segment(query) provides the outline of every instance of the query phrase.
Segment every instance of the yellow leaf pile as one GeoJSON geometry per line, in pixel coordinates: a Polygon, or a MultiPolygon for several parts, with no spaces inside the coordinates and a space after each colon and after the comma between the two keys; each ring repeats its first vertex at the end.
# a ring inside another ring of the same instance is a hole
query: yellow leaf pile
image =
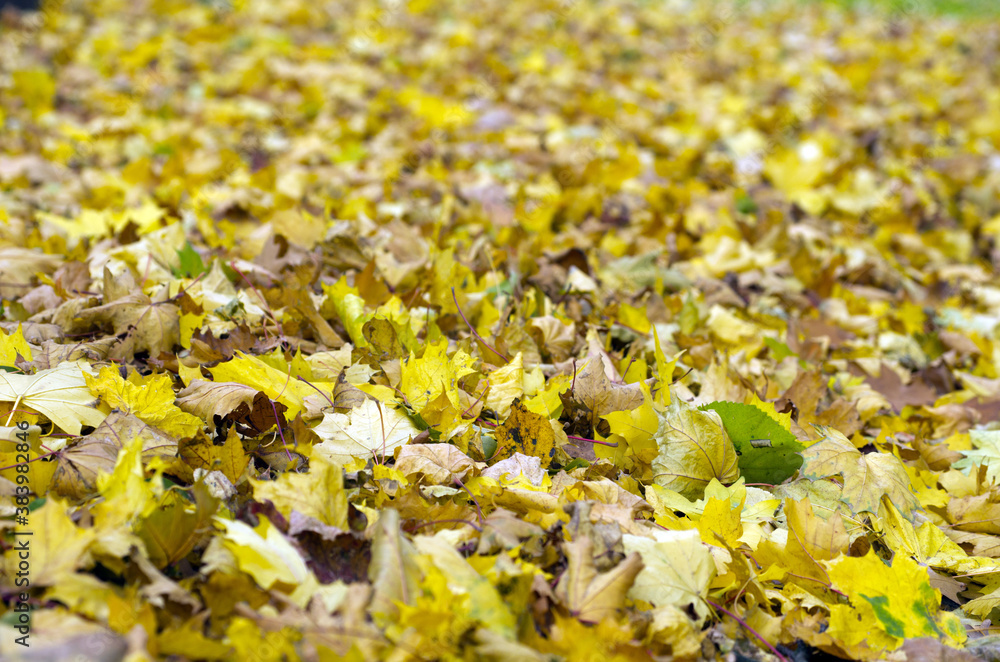
{"type": "Polygon", "coordinates": [[[799,2],[496,1],[64,1],[0,18],[0,659],[163,660],[804,660],[817,653],[862,660],[996,660],[1000,594],[1000,139],[997,19],[940,18],[911,3],[888,13],[799,2]]]}

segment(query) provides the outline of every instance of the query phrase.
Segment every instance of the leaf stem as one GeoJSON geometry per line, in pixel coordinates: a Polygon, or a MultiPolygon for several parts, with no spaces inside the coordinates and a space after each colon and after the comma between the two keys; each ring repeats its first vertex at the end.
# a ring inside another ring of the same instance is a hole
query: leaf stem
{"type": "Polygon", "coordinates": [[[753,635],[769,649],[771,653],[784,662],[789,662],[788,658],[783,655],[762,636],[747,623],[747,622],[724,607],[704,597],[706,603],[730,616],[746,630],[753,635]]]}
{"type": "Polygon", "coordinates": [[[328,401],[331,407],[335,407],[333,400],[329,397],[321,390],[316,386],[304,378],[299,374],[296,379],[305,383],[313,388],[322,396],[328,401]]]}
{"type": "Polygon", "coordinates": [[[279,435],[282,440],[284,449],[288,460],[292,459],[287,443],[284,436],[281,422],[274,401],[270,399],[268,399],[270,405],[271,405],[279,435]]]}
{"type": "Polygon", "coordinates": [[[440,519],[438,520],[433,520],[422,523],[415,526],[414,530],[435,524],[442,523],[461,523],[471,527],[480,533],[484,530],[479,526],[467,520],[459,519],[440,519]]]}
{"type": "Polygon", "coordinates": [[[570,439],[581,441],[593,444],[597,444],[616,448],[620,445],[617,443],[613,443],[605,441],[592,439],[573,435],[568,435],[567,433],[567,438],[570,439]]]}
{"type": "MultiPolygon", "coordinates": [[[[480,505],[475,497],[471,492],[457,476],[453,478],[453,482],[463,489],[469,495],[476,507],[477,517],[480,527],[483,525],[484,519],[480,505]]],[[[477,529],[482,532],[481,528],[477,529]]]]}
{"type": "MultiPolygon", "coordinates": [[[[27,463],[34,462],[56,454],[61,452],[61,450],[56,450],[58,451],[53,451],[40,455],[37,457],[27,461],[27,463]]],[[[0,467],[0,471],[2,471],[14,468],[20,464],[25,464],[23,463],[15,463],[14,465],[10,465],[5,467],[0,467]]]]}
{"type": "MultiPolygon", "coordinates": [[[[231,260],[229,265],[250,287],[257,295],[263,304],[268,314],[274,322],[278,330],[280,338],[284,339],[284,333],[282,324],[278,321],[266,299],[263,296],[259,290],[235,265],[235,260],[231,260]]],[[[264,328],[266,336],[266,325],[264,328]]]]}

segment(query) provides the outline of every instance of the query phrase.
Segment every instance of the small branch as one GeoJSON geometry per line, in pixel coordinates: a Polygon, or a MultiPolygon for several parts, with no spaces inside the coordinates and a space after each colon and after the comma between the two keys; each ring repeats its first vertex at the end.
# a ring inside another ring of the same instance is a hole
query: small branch
{"type": "Polygon", "coordinates": [[[462,414],[463,418],[469,414],[470,410],[474,408],[476,404],[480,402],[486,393],[486,392],[489,387],[489,380],[488,377],[486,381],[487,385],[482,394],[479,395],[476,399],[462,414]]]}
{"type": "MultiPolygon", "coordinates": [[[[171,303],[175,301],[185,294],[187,291],[189,289],[199,282],[205,274],[205,271],[197,276],[194,280],[185,287],[181,288],[179,292],[174,296],[169,298],[161,303],[171,303]]],[[[85,294],[89,294],[91,293],[83,292],[85,294]]]]}
{"type": "Polygon", "coordinates": [[[498,351],[485,341],[470,323],[464,314],[458,303],[454,286],[451,289],[453,295],[453,299],[460,315],[469,328],[472,335],[488,349],[499,357],[504,360],[505,363],[509,363],[510,359],[506,356],[498,351]]]}
{"type": "Polygon", "coordinates": [[[677,383],[681,381],[691,373],[693,369],[693,367],[687,370],[684,374],[677,378],[672,380],[670,383],[672,384],[677,383]]]}

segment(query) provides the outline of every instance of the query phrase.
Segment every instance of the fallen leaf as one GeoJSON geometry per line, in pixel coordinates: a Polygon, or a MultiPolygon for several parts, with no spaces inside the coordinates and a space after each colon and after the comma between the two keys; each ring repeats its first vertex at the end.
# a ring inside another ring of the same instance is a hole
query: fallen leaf
{"type": "Polygon", "coordinates": [[[127,442],[138,438],[142,439],[142,456],[145,462],[157,457],[168,461],[176,455],[178,447],[177,440],[129,413],[114,411],[106,417],[94,431],[77,442],[67,447],[60,455],[51,488],[56,494],[78,498],[84,498],[96,492],[98,475],[103,472],[110,474],[114,469],[119,453],[127,442]]]}
{"type": "Polygon", "coordinates": [[[907,517],[912,519],[920,504],[910,489],[910,482],[902,463],[895,456],[877,452],[862,454],[841,434],[834,430],[827,430],[825,438],[802,451],[803,462],[801,473],[803,477],[816,480],[838,475],[843,477],[842,500],[856,512],[880,513],[883,496],[888,499],[907,517]]]}
{"type": "Polygon", "coordinates": [[[689,605],[702,621],[708,614],[708,608],[704,600],[707,596],[709,583],[715,575],[715,566],[710,553],[701,541],[697,531],[659,531],[654,539],[627,534],[623,535],[623,543],[626,553],[638,552],[642,560],[642,568],[628,592],[628,597],[638,600],[644,600],[657,607],[672,606],[684,608],[689,605]]]}
{"type": "Polygon", "coordinates": [[[90,378],[86,363],[63,363],[54,368],[39,371],[33,375],[22,375],[0,371],[0,401],[13,403],[14,408],[21,406],[30,408],[45,416],[61,429],[72,434],[79,434],[84,425],[96,427],[104,420],[106,415],[95,409],[96,399],[89,389],[85,378],[90,378]]]}
{"type": "Polygon", "coordinates": [[[465,479],[474,469],[474,462],[456,447],[446,444],[416,444],[402,447],[396,459],[395,467],[409,478],[415,477],[426,484],[449,485],[465,479]]]}
{"type": "Polygon", "coordinates": [[[348,531],[347,498],[343,485],[343,472],[340,466],[330,463],[320,455],[311,459],[308,473],[282,473],[276,480],[270,481],[251,480],[254,490],[254,498],[259,501],[266,499],[272,502],[281,514],[290,519],[294,511],[313,518],[326,525],[348,531]]]}
{"type": "Polygon", "coordinates": [[[738,463],[740,473],[748,482],[777,484],[794,474],[802,464],[802,458],[797,454],[804,448],[791,433],[790,429],[785,428],[759,408],[741,403],[716,402],[703,406],[701,410],[710,409],[719,414],[739,456],[738,463]]]}
{"type": "Polygon", "coordinates": [[[850,646],[866,645],[872,651],[897,649],[906,639],[925,636],[942,639],[956,645],[964,642],[966,638],[965,630],[956,615],[939,611],[940,595],[930,584],[926,570],[907,556],[897,555],[889,567],[873,553],[860,557],[842,557],[826,562],[831,582],[849,597],[851,604],[831,606],[830,634],[850,646]]]}
{"type": "Polygon", "coordinates": [[[529,410],[516,398],[511,407],[511,413],[503,423],[494,430],[497,443],[496,451],[491,459],[493,461],[506,459],[518,453],[540,458],[543,467],[548,467],[555,453],[555,434],[546,418],[529,410]]]}
{"type": "Polygon", "coordinates": [[[654,436],[659,448],[656,458],[652,461],[653,483],[690,497],[699,498],[708,484],[713,478],[725,484],[735,482],[739,475],[737,453],[718,414],[713,411],[701,411],[674,396],[666,409],[657,412],[659,425],[654,436]]]}
{"type": "Polygon", "coordinates": [[[643,566],[639,553],[633,551],[612,570],[600,574],[594,566],[592,539],[584,534],[564,546],[569,566],[556,588],[556,595],[576,617],[585,622],[597,623],[613,615],[624,606],[625,597],[643,566]]]}
{"type": "Polygon", "coordinates": [[[419,430],[406,415],[396,409],[367,398],[347,414],[326,413],[322,422],[312,430],[323,440],[315,446],[315,450],[332,462],[347,463],[357,457],[366,458],[374,457],[379,458],[391,456],[395,449],[404,445],[419,434],[419,430]]]}
{"type": "Polygon", "coordinates": [[[133,371],[127,380],[122,378],[117,368],[110,366],[102,368],[96,377],[89,374],[84,375],[87,385],[92,393],[99,396],[110,407],[129,413],[171,435],[181,438],[191,438],[203,429],[204,423],[200,418],[184,412],[175,405],[175,395],[170,377],[166,375],[153,375],[142,377],[133,371]]]}
{"type": "Polygon", "coordinates": [[[205,421],[213,421],[215,416],[224,417],[237,408],[241,404],[253,405],[254,395],[260,392],[253,387],[238,383],[230,382],[218,382],[195,379],[176,395],[176,404],[184,411],[194,415],[205,421]]]}

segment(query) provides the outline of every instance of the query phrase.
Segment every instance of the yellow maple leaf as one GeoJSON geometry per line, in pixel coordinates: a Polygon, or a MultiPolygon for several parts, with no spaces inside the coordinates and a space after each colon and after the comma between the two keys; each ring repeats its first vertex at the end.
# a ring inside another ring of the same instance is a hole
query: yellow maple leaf
{"type": "Polygon", "coordinates": [[[703,542],[716,546],[725,545],[731,547],[738,547],[743,533],[743,525],[741,519],[742,503],[735,507],[731,506],[729,499],[709,498],[706,503],[697,524],[703,542]]]}
{"type": "Polygon", "coordinates": [[[96,400],[88,389],[86,379],[92,379],[89,366],[82,361],[78,363],[63,362],[54,368],[42,370],[32,375],[24,375],[0,371],[0,402],[13,402],[15,410],[20,406],[31,408],[45,416],[64,431],[78,435],[84,425],[97,427],[104,419],[106,414],[95,409],[96,400]]]}
{"type": "Polygon", "coordinates": [[[544,376],[539,368],[529,371],[524,370],[522,353],[518,352],[514,358],[506,365],[491,372],[487,376],[490,384],[485,403],[485,407],[494,411],[503,418],[509,413],[512,402],[516,399],[523,399],[527,396],[533,396],[544,384],[544,376]]]}
{"type": "Polygon", "coordinates": [[[92,393],[100,397],[110,407],[130,413],[147,423],[169,434],[179,438],[191,437],[197,434],[205,424],[200,418],[182,411],[175,403],[175,396],[169,376],[162,374],[143,377],[134,371],[124,380],[115,366],[104,366],[96,377],[85,373],[86,382],[92,393]]]}
{"type": "Polygon", "coordinates": [[[260,518],[260,522],[256,528],[237,520],[228,520],[217,516],[216,521],[223,527],[222,540],[224,545],[234,556],[237,567],[251,576],[261,588],[269,589],[276,584],[284,584],[293,587],[306,581],[310,573],[299,553],[276,527],[266,518],[260,518]]]}
{"type": "Polygon", "coordinates": [[[895,504],[905,516],[912,518],[915,509],[919,507],[919,502],[911,490],[909,478],[901,461],[893,455],[876,452],[863,454],[841,433],[831,428],[825,428],[826,437],[801,452],[804,462],[800,471],[804,478],[817,479],[841,474],[843,478],[842,500],[856,512],[867,511],[878,515],[883,497],[887,498],[895,504]]]}
{"type": "MultiPolygon", "coordinates": [[[[641,406],[622,411],[614,411],[602,416],[610,425],[611,433],[606,440],[618,446],[594,445],[594,451],[597,457],[610,459],[618,466],[628,471],[637,480],[644,482],[652,480],[652,463],[659,451],[655,436],[659,423],[649,387],[644,381],[637,384],[643,393],[643,401],[641,406]]],[[[660,391],[669,391],[665,387],[660,391]]]]}
{"type": "MultiPolygon", "coordinates": [[[[85,562],[84,553],[96,537],[95,530],[77,527],[70,516],[68,504],[58,499],[49,497],[43,506],[31,513],[31,524],[33,533],[30,544],[30,560],[31,584],[35,586],[55,585],[85,562]]],[[[4,553],[6,577],[13,578],[17,576],[19,563],[19,556],[16,544],[4,553]]]]}
{"type": "Polygon", "coordinates": [[[310,460],[308,473],[284,472],[274,481],[262,481],[251,479],[255,499],[259,501],[270,500],[281,513],[290,520],[293,512],[315,518],[324,524],[346,530],[348,529],[347,514],[347,497],[343,487],[343,472],[340,466],[330,463],[319,453],[315,453],[310,460]]]}
{"type": "Polygon", "coordinates": [[[917,637],[933,637],[959,644],[965,641],[965,630],[957,616],[940,610],[941,599],[939,591],[930,585],[927,570],[904,554],[897,554],[889,567],[874,552],[861,557],[843,556],[825,563],[832,585],[849,596],[850,604],[832,604],[828,634],[851,649],[866,648],[876,651],[895,650],[905,639],[917,637]]]}
{"type": "Polygon", "coordinates": [[[144,438],[137,436],[122,447],[113,472],[109,474],[103,472],[98,475],[97,482],[98,491],[105,498],[94,507],[95,528],[105,532],[100,541],[104,542],[103,538],[134,518],[150,514],[158,505],[155,486],[159,481],[146,481],[142,460],[144,438]]]}
{"type": "Polygon", "coordinates": [[[14,366],[18,354],[27,361],[32,361],[32,352],[30,346],[24,337],[23,332],[22,325],[18,324],[17,330],[9,335],[0,331],[0,365],[7,366],[14,366]]]}
{"type": "Polygon", "coordinates": [[[297,379],[292,371],[292,366],[286,364],[280,369],[266,362],[260,357],[247,355],[237,351],[234,358],[209,369],[215,380],[245,384],[265,393],[270,399],[281,403],[288,407],[286,417],[292,421],[305,407],[305,399],[310,396],[322,397],[320,392],[330,401],[333,397],[334,383],[318,381],[308,384],[297,379]]]}
{"type": "Polygon", "coordinates": [[[655,540],[626,533],[622,538],[625,553],[639,552],[644,566],[628,593],[632,599],[643,600],[657,607],[672,605],[681,608],[691,605],[701,621],[708,615],[708,607],[704,600],[707,595],[708,586],[716,572],[716,567],[709,549],[701,542],[697,531],[657,531],[655,540]]]}
{"type": "Polygon", "coordinates": [[[447,339],[427,346],[424,355],[418,360],[412,352],[407,361],[401,365],[401,379],[400,388],[408,403],[415,411],[420,412],[443,393],[454,408],[459,409],[460,403],[458,380],[467,375],[474,373],[473,357],[461,349],[449,359],[447,355],[447,339]]]}
{"type": "Polygon", "coordinates": [[[347,284],[346,278],[342,278],[332,285],[322,285],[326,297],[323,308],[330,306],[340,319],[356,347],[366,347],[368,342],[363,333],[364,323],[368,320],[365,311],[365,301],[360,295],[358,289],[347,284]]]}

